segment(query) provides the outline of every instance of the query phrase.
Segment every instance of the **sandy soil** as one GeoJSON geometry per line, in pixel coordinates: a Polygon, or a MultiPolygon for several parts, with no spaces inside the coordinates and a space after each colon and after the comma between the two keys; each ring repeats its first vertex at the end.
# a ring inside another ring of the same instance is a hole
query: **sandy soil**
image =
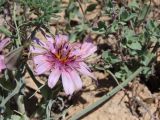
{"type": "MultiPolygon", "coordinates": [[[[131,85],[124,90],[120,91],[114,96],[101,106],[93,111],[89,114],[85,116],[82,120],[152,120],[156,120],[160,119],[159,114],[160,116],[160,111],[158,110],[160,106],[158,105],[160,101],[160,94],[152,94],[148,88],[144,85],[138,82],[138,80],[135,80],[131,85]]],[[[116,85],[113,80],[109,79],[108,78],[107,76],[102,73],[96,72],[96,75],[99,79],[99,83],[103,82],[104,83],[97,88],[93,85],[89,79],[84,79],[84,83],[87,87],[86,88],[80,97],[75,101],[76,105],[72,106],[69,110],[69,115],[71,116],[79,111],[83,110],[85,107],[91,104],[97,100],[104,94],[111,89],[115,85],[116,85]]]]}

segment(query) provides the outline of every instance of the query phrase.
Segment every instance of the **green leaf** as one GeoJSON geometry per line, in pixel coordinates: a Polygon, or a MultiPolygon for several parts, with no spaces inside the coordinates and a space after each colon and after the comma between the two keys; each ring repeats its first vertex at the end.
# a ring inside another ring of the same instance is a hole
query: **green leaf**
{"type": "Polygon", "coordinates": [[[107,6],[111,8],[113,8],[113,4],[112,0],[107,0],[107,6]]]}
{"type": "Polygon", "coordinates": [[[139,36],[135,34],[135,32],[134,31],[129,29],[130,28],[126,28],[124,31],[123,36],[126,40],[127,43],[130,47],[130,43],[131,45],[132,43],[134,44],[132,45],[137,44],[139,43],[134,43],[134,42],[138,42],[139,40],[139,36]]]}
{"type": "Polygon", "coordinates": [[[142,48],[141,44],[137,41],[138,42],[132,42],[131,44],[127,44],[128,47],[134,50],[141,50],[142,48]]]}
{"type": "Polygon", "coordinates": [[[80,14],[79,12],[79,8],[76,4],[75,2],[71,1],[70,2],[65,12],[65,16],[70,20],[74,18],[76,16],[80,14]]]}
{"type": "Polygon", "coordinates": [[[140,21],[144,19],[145,19],[146,15],[148,14],[150,10],[149,6],[145,4],[142,9],[139,16],[138,20],[140,21]]]}
{"type": "Polygon", "coordinates": [[[99,21],[98,23],[98,27],[101,29],[102,28],[106,29],[106,25],[104,21],[99,21]]]}
{"type": "Polygon", "coordinates": [[[69,37],[69,39],[71,42],[75,42],[77,37],[77,34],[75,33],[71,33],[69,37]]]}
{"type": "Polygon", "coordinates": [[[11,36],[12,34],[6,27],[2,26],[0,26],[0,32],[3,33],[8,36],[11,36]]]}
{"type": "Polygon", "coordinates": [[[6,0],[0,0],[0,12],[2,12],[4,8],[4,3],[5,5],[6,0]]]}
{"type": "Polygon", "coordinates": [[[156,31],[154,30],[158,28],[158,24],[156,22],[152,20],[148,20],[146,25],[147,31],[151,31],[153,33],[156,31]]]}
{"type": "Polygon", "coordinates": [[[96,8],[97,4],[92,4],[88,6],[85,12],[91,12],[96,8]]]}
{"type": "Polygon", "coordinates": [[[131,8],[138,8],[139,10],[139,6],[136,0],[131,0],[133,1],[129,2],[128,6],[131,8]]]}
{"type": "Polygon", "coordinates": [[[122,20],[127,21],[128,21],[132,19],[137,17],[137,14],[136,13],[132,13],[130,14],[124,19],[122,20]]]}
{"type": "Polygon", "coordinates": [[[97,31],[102,33],[106,32],[106,25],[104,21],[99,21],[98,24],[99,25],[94,28],[92,28],[93,31],[97,31]]]}
{"type": "Polygon", "coordinates": [[[114,55],[108,51],[103,51],[102,56],[102,57],[107,63],[114,64],[120,62],[120,61],[117,56],[114,55]]]}
{"type": "Polygon", "coordinates": [[[147,76],[151,74],[151,68],[149,67],[144,67],[143,72],[142,70],[142,74],[145,74],[143,75],[147,76]]]}
{"type": "Polygon", "coordinates": [[[78,25],[75,27],[77,32],[83,32],[89,29],[88,24],[83,24],[83,23],[79,25],[78,25]]]}
{"type": "Polygon", "coordinates": [[[11,119],[9,120],[22,120],[22,118],[20,116],[16,115],[11,115],[11,119]]]}
{"type": "Polygon", "coordinates": [[[118,30],[119,26],[118,25],[118,21],[114,20],[116,21],[113,21],[113,22],[110,29],[109,28],[109,32],[112,32],[110,33],[115,32],[118,30]]]}
{"type": "Polygon", "coordinates": [[[128,17],[128,11],[123,7],[122,7],[119,12],[119,20],[122,21],[128,17]]]}
{"type": "Polygon", "coordinates": [[[123,74],[120,72],[116,72],[115,74],[116,78],[121,79],[123,78],[123,74]]]}
{"type": "Polygon", "coordinates": [[[149,52],[145,52],[147,53],[144,53],[142,57],[141,64],[145,65],[146,66],[147,65],[149,60],[155,56],[155,54],[149,52]]]}
{"type": "Polygon", "coordinates": [[[130,69],[129,69],[127,65],[122,66],[121,68],[123,72],[123,74],[126,73],[126,76],[129,77],[132,73],[130,69]]]}

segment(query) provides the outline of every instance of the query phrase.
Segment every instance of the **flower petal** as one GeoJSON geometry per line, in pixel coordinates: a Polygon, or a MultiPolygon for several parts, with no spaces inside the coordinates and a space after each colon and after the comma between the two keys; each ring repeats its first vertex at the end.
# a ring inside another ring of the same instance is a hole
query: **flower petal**
{"type": "Polygon", "coordinates": [[[51,38],[53,37],[49,35],[45,35],[45,37],[47,40],[49,42],[53,44],[54,42],[53,38],[51,38]]]}
{"type": "Polygon", "coordinates": [[[43,55],[39,55],[34,57],[33,56],[33,60],[35,64],[42,64],[47,61],[46,58],[47,57],[43,55]]]}
{"type": "Polygon", "coordinates": [[[2,51],[5,46],[9,43],[10,39],[11,38],[7,38],[0,41],[0,51],[2,51]]]}
{"type": "Polygon", "coordinates": [[[1,73],[2,69],[6,68],[6,66],[4,60],[4,56],[2,55],[0,55],[0,71],[1,73]]]}
{"type": "Polygon", "coordinates": [[[57,52],[56,51],[55,47],[54,49],[54,44],[48,41],[47,43],[46,43],[48,47],[47,50],[51,51],[53,53],[57,52]]]}
{"type": "Polygon", "coordinates": [[[53,69],[49,77],[48,82],[48,86],[51,88],[53,88],[56,84],[59,79],[59,78],[61,74],[60,70],[58,69],[53,69]]]}
{"type": "Polygon", "coordinates": [[[72,72],[70,72],[71,77],[77,91],[81,89],[82,89],[82,81],[80,77],[77,72],[78,71],[72,70],[72,72]]]}
{"type": "Polygon", "coordinates": [[[41,54],[46,52],[46,50],[40,47],[30,46],[30,52],[33,53],[40,53],[41,54]]]}
{"type": "Polygon", "coordinates": [[[79,63],[79,65],[81,67],[77,68],[78,71],[83,74],[91,77],[96,80],[96,79],[92,73],[90,71],[89,67],[83,62],[79,63]]]}
{"type": "Polygon", "coordinates": [[[39,65],[37,65],[35,70],[36,74],[40,75],[41,74],[42,74],[47,71],[48,71],[52,68],[52,64],[48,62],[45,62],[39,65]]]}
{"type": "Polygon", "coordinates": [[[48,41],[44,41],[37,38],[36,37],[33,39],[34,43],[30,48],[30,51],[33,53],[42,53],[47,52],[47,50],[54,52],[55,50],[53,44],[53,38],[51,36],[47,35],[45,35],[45,36],[47,40],[48,41]]]}
{"type": "Polygon", "coordinates": [[[97,49],[97,48],[93,43],[89,42],[86,42],[82,44],[81,49],[82,58],[85,58],[89,56],[94,53],[97,49]]]}
{"type": "Polygon", "coordinates": [[[96,45],[95,47],[94,45],[91,49],[87,50],[89,52],[85,52],[87,53],[81,57],[84,58],[85,58],[89,56],[94,53],[97,49],[96,45]]]}
{"type": "Polygon", "coordinates": [[[62,81],[64,90],[67,95],[72,95],[75,89],[74,84],[71,77],[69,72],[63,71],[62,74],[62,81]]]}
{"type": "Polygon", "coordinates": [[[63,44],[68,41],[68,36],[59,34],[60,35],[56,35],[55,38],[56,46],[58,47],[62,44],[63,44]]]}

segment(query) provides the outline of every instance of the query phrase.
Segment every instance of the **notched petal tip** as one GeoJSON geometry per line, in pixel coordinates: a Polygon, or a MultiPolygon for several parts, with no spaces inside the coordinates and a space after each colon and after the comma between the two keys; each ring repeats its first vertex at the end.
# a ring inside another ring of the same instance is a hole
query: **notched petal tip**
{"type": "Polygon", "coordinates": [[[69,39],[70,38],[66,35],[62,35],[60,34],[55,36],[56,43],[67,42],[69,39]]]}

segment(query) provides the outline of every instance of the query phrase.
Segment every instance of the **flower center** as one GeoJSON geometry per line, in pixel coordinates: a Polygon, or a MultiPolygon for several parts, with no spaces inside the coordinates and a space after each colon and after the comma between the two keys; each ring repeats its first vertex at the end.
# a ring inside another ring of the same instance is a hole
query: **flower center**
{"type": "Polygon", "coordinates": [[[63,44],[58,48],[56,49],[56,53],[54,53],[54,58],[55,56],[56,60],[58,60],[60,63],[65,64],[68,62],[71,62],[76,60],[78,56],[74,55],[71,55],[73,51],[71,50],[73,50],[71,46],[68,45],[70,44],[65,43],[63,44]]]}
{"type": "Polygon", "coordinates": [[[64,56],[60,53],[61,54],[57,53],[55,55],[58,60],[63,63],[66,63],[68,59],[69,55],[65,56],[64,56]]]}
{"type": "Polygon", "coordinates": [[[67,45],[66,48],[64,44],[62,47],[61,45],[60,49],[59,47],[56,53],[55,52],[55,56],[60,62],[65,63],[68,61],[70,56],[69,56],[71,51],[68,47],[67,45]]]}

